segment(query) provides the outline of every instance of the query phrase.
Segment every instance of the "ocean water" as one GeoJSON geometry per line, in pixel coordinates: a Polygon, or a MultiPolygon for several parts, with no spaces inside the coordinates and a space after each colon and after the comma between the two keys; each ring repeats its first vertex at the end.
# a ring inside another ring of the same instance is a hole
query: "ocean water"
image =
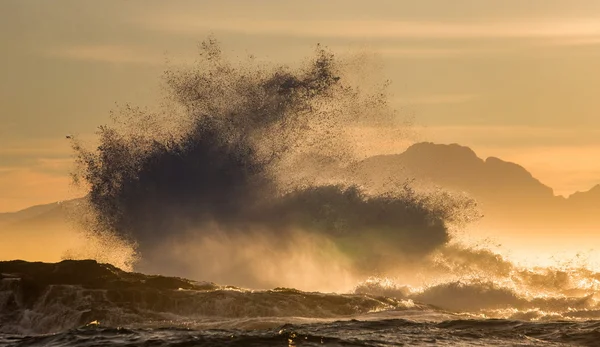
{"type": "MultiPolygon", "coordinates": [[[[597,346],[600,335],[598,322],[573,323],[561,322],[532,323],[507,320],[451,320],[439,322],[421,322],[398,318],[377,319],[372,316],[361,320],[353,320],[298,324],[281,324],[273,328],[236,329],[232,328],[214,328],[210,329],[190,328],[169,322],[157,323],[154,328],[96,327],[84,327],[53,334],[26,336],[0,336],[0,344],[7,346],[324,346],[524,346],[568,346],[572,345],[597,346]]],[[[264,325],[277,325],[273,320],[265,319],[264,325]]],[[[260,325],[264,322],[256,321],[255,324],[260,325]]],[[[234,326],[238,322],[231,322],[234,326]]]]}
{"type": "MultiPolygon", "coordinates": [[[[56,264],[13,262],[0,262],[2,277],[0,289],[0,345],[5,346],[251,346],[388,346],[407,345],[430,346],[555,346],[572,345],[597,346],[600,342],[600,311],[594,301],[581,302],[581,297],[566,298],[559,296],[544,299],[550,304],[543,304],[540,298],[529,300],[535,307],[517,307],[509,302],[495,304],[461,311],[446,309],[406,298],[389,297],[365,292],[365,288],[375,289],[374,282],[358,287],[353,294],[306,292],[293,289],[252,290],[166,277],[127,273],[107,264],[99,264],[94,261],[66,261],[56,264]],[[555,312],[543,312],[551,306],[555,312]],[[502,318],[487,318],[490,314],[502,318]]],[[[477,293],[471,288],[472,300],[482,302],[495,294],[482,290],[477,293]]],[[[440,290],[430,288],[424,292],[440,290]]]]}
{"type": "MultiPolygon", "coordinates": [[[[400,345],[431,346],[558,346],[572,345],[597,346],[600,340],[600,321],[577,321],[553,320],[537,322],[505,319],[483,319],[422,308],[390,308],[379,312],[325,318],[321,317],[267,316],[260,316],[256,313],[242,318],[209,317],[196,314],[188,318],[164,312],[144,312],[145,318],[119,317],[120,324],[111,324],[109,316],[106,324],[97,320],[78,327],[69,327],[68,322],[52,320],[58,325],[44,323],[49,332],[43,333],[34,333],[40,326],[30,330],[20,326],[17,330],[21,333],[4,333],[0,335],[0,345],[7,346],[206,346],[232,345],[237,346],[315,346],[319,345],[336,346],[396,346],[400,345]]],[[[334,295],[330,295],[330,301],[340,301],[334,295]]],[[[12,330],[5,326],[2,330],[12,330]]]]}

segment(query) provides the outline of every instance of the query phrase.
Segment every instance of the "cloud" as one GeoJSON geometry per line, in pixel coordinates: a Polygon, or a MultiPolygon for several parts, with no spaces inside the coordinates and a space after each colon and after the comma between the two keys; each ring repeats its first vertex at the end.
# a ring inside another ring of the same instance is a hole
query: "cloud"
{"type": "Polygon", "coordinates": [[[135,64],[160,65],[166,61],[166,56],[150,50],[146,50],[139,47],[126,46],[122,45],[80,45],[58,48],[45,53],[49,56],[73,60],[108,63],[115,64],[135,64]]]}
{"type": "Polygon", "coordinates": [[[547,45],[552,46],[571,46],[575,47],[584,46],[600,46],[600,36],[596,36],[594,37],[570,38],[553,40],[547,43],[547,45]]]}
{"type": "Polygon", "coordinates": [[[390,47],[375,49],[376,52],[388,57],[411,58],[440,58],[459,57],[469,53],[473,53],[473,50],[453,48],[420,47],[394,47],[390,47]]]}
{"type": "Polygon", "coordinates": [[[464,125],[432,126],[425,127],[421,130],[428,137],[441,142],[458,142],[466,145],[474,143],[487,147],[494,148],[500,147],[509,149],[512,148],[519,148],[525,146],[534,147],[543,144],[550,147],[565,146],[583,147],[600,145],[600,129],[590,128],[560,127],[526,126],[489,124],[491,125],[464,125]]]}
{"type": "Polygon", "coordinates": [[[80,196],[70,184],[70,179],[68,175],[61,175],[49,174],[37,171],[31,168],[4,168],[0,170],[0,190],[2,193],[0,196],[0,212],[14,211],[38,204],[48,203],[72,198],[80,196]]]}
{"type": "Polygon", "coordinates": [[[380,39],[417,38],[450,39],[521,38],[585,38],[600,36],[600,18],[558,19],[535,20],[533,19],[475,22],[427,21],[361,20],[277,20],[257,18],[253,20],[245,18],[209,18],[181,13],[172,14],[149,15],[140,20],[142,24],[151,29],[184,33],[197,33],[201,31],[226,31],[259,35],[279,35],[316,38],[380,39]]]}
{"type": "Polygon", "coordinates": [[[393,99],[392,103],[404,105],[405,104],[417,105],[424,104],[456,104],[469,102],[479,97],[479,95],[472,93],[466,93],[462,94],[461,93],[457,94],[439,94],[425,95],[410,97],[398,97],[393,99]]]}
{"type": "Polygon", "coordinates": [[[34,167],[45,172],[67,172],[73,162],[72,157],[73,153],[68,140],[62,139],[41,139],[26,141],[0,141],[0,170],[8,168],[22,168],[26,167],[30,168],[34,167]]]}
{"type": "Polygon", "coordinates": [[[41,155],[60,156],[73,154],[70,146],[70,142],[62,137],[57,139],[8,140],[4,140],[0,142],[0,156],[20,156],[41,155]]]}
{"type": "Polygon", "coordinates": [[[0,204],[0,212],[17,210],[37,204],[53,202],[83,195],[79,190],[72,186],[69,174],[73,167],[72,151],[69,142],[63,138],[58,139],[41,139],[25,141],[2,141],[0,148],[0,204]]]}

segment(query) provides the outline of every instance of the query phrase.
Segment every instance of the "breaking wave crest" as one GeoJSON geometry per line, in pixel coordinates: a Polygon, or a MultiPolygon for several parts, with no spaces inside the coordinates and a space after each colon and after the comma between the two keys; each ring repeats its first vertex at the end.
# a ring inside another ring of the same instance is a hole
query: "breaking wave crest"
{"type": "Polygon", "coordinates": [[[600,318],[600,303],[596,294],[600,288],[600,274],[585,267],[560,266],[550,267],[529,267],[519,266],[488,250],[470,248],[452,244],[444,247],[414,270],[421,273],[421,280],[408,284],[401,276],[392,278],[372,277],[361,283],[355,289],[355,293],[360,293],[412,300],[429,304],[454,312],[462,312],[479,318],[497,318],[540,321],[547,321],[559,319],[588,320],[600,318]]]}

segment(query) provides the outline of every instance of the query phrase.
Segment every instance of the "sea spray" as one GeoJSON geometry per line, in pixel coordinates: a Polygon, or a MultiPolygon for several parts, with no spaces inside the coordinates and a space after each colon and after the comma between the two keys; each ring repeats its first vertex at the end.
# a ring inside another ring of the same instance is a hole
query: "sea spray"
{"type": "Polygon", "coordinates": [[[311,275],[303,271],[303,264],[325,252],[333,256],[310,272],[355,274],[359,276],[384,271],[395,264],[420,258],[450,241],[449,223],[473,205],[470,199],[454,199],[449,195],[415,193],[408,184],[398,183],[396,189],[374,195],[351,180],[331,176],[328,184],[317,184],[307,176],[297,179],[308,156],[342,169],[357,159],[348,129],[367,125],[372,128],[399,127],[402,123],[387,103],[383,89],[349,84],[344,77],[352,73],[351,67],[323,48],[317,47],[315,55],[299,67],[269,66],[249,62],[233,64],[227,60],[214,39],[210,38],[202,44],[197,66],[167,71],[163,78],[171,108],[155,113],[145,112],[138,108],[126,107],[114,124],[99,127],[99,145],[96,150],[88,150],[75,139],[73,143],[80,169],[73,176],[90,187],[88,198],[93,214],[88,230],[96,235],[117,235],[136,247],[140,258],[136,269],[201,278],[210,274],[215,281],[226,280],[233,284],[264,287],[279,285],[307,288],[315,283],[296,280],[311,275]],[[223,257],[203,247],[217,236],[226,234],[227,244],[236,251],[223,257]],[[253,248],[269,250],[260,255],[269,260],[261,270],[252,266],[253,258],[235,256],[253,248]],[[257,235],[257,244],[237,242],[248,235],[257,235]],[[281,266],[286,254],[300,261],[281,266]],[[214,271],[219,268],[236,269],[235,273],[214,271]]]}

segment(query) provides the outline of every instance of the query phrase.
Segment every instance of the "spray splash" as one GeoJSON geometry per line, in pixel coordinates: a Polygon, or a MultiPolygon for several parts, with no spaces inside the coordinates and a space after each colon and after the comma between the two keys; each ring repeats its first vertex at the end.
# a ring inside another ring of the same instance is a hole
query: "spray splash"
{"type": "Polygon", "coordinates": [[[193,68],[166,71],[164,78],[169,107],[159,113],[150,113],[127,106],[111,126],[99,127],[100,144],[96,151],[89,151],[75,140],[74,145],[80,169],[73,177],[88,184],[93,216],[89,229],[95,235],[117,235],[136,247],[140,258],[136,268],[146,271],[197,277],[209,274],[233,284],[252,286],[285,285],[308,288],[308,284],[291,279],[282,281],[284,272],[307,278],[301,270],[307,259],[324,259],[319,254],[329,254],[330,258],[321,268],[322,273],[363,274],[381,272],[392,264],[422,257],[450,241],[449,223],[458,218],[473,201],[437,194],[417,194],[404,182],[383,193],[374,194],[366,188],[332,175],[320,175],[321,185],[302,173],[310,162],[310,169],[332,168],[340,170],[360,158],[351,140],[360,126],[401,128],[402,121],[386,103],[385,84],[375,87],[352,85],[352,64],[339,60],[319,46],[314,56],[298,68],[262,65],[251,61],[234,64],[225,59],[213,38],[202,43],[198,62],[193,68]],[[258,249],[269,262],[259,269],[252,266],[253,258],[242,254],[256,254],[258,249]],[[236,250],[218,255],[211,251],[215,246],[236,250]],[[285,253],[289,259],[305,259],[294,264],[280,262],[285,253]],[[254,234],[255,244],[247,238],[254,234]],[[237,271],[214,271],[233,268],[237,271]]]}

